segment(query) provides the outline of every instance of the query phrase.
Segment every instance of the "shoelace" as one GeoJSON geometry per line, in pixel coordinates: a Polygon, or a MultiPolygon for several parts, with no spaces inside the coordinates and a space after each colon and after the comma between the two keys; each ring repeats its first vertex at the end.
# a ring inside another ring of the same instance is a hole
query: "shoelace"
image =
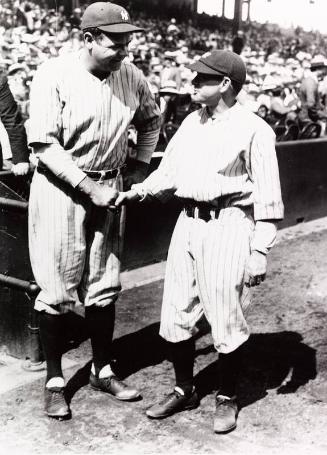
{"type": "Polygon", "coordinates": [[[120,380],[115,376],[110,376],[106,378],[102,378],[102,379],[109,388],[111,386],[109,385],[117,384],[115,385],[121,386],[125,388],[128,387],[124,382],[120,380]]]}
{"type": "Polygon", "coordinates": [[[62,388],[52,388],[47,390],[51,393],[50,398],[51,401],[56,404],[61,402],[64,397],[64,389],[62,388]]]}
{"type": "Polygon", "coordinates": [[[223,406],[226,407],[234,407],[235,404],[234,403],[233,399],[227,398],[216,398],[216,402],[219,407],[223,406]]]}
{"type": "Polygon", "coordinates": [[[50,387],[52,388],[47,388],[48,391],[54,394],[63,394],[64,392],[64,388],[58,387],[50,387]]]}
{"type": "Polygon", "coordinates": [[[165,397],[160,403],[160,405],[163,405],[167,403],[174,397],[176,397],[178,399],[183,397],[184,396],[178,393],[178,392],[174,390],[174,391],[165,397]]]}

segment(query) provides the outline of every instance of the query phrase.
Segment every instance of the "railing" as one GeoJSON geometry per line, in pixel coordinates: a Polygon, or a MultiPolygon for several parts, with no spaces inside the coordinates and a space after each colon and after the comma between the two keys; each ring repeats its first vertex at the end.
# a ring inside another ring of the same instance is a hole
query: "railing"
{"type": "Polygon", "coordinates": [[[0,197],[0,209],[2,208],[7,209],[11,209],[17,211],[21,211],[26,212],[28,208],[28,202],[21,201],[17,201],[7,198],[0,197]]]}
{"type": "MultiPolygon", "coordinates": [[[[39,339],[39,331],[37,314],[33,307],[34,305],[34,300],[40,289],[35,282],[26,280],[0,273],[0,286],[6,288],[17,290],[25,293],[30,303],[30,311],[28,324],[27,324],[29,336],[28,356],[28,360],[24,365],[25,369],[29,371],[34,371],[40,369],[43,362],[39,339]]],[[[22,212],[27,214],[28,206],[28,202],[24,201],[11,199],[6,197],[0,197],[0,210],[3,210],[11,212],[22,212]]],[[[0,180],[4,177],[9,177],[13,174],[9,171],[5,170],[6,171],[0,171],[0,180]]]]}

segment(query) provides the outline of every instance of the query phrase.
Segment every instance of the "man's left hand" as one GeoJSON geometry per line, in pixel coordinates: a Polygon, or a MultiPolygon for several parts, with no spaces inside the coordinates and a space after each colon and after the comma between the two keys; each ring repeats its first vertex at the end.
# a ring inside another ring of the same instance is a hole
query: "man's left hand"
{"type": "Polygon", "coordinates": [[[266,255],[261,253],[258,251],[254,250],[251,254],[245,269],[245,285],[248,287],[256,286],[265,280],[266,276],[267,268],[267,260],[266,255]]]}
{"type": "Polygon", "coordinates": [[[141,161],[131,159],[127,164],[127,169],[124,173],[123,177],[124,187],[124,191],[129,190],[133,184],[142,183],[147,176],[149,164],[141,161]]]}

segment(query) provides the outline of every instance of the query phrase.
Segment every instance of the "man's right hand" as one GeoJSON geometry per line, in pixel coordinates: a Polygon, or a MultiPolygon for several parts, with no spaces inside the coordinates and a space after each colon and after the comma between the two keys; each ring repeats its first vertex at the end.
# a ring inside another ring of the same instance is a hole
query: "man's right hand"
{"type": "Polygon", "coordinates": [[[98,184],[88,177],[85,177],[80,183],[77,187],[77,189],[84,193],[88,195],[93,203],[97,206],[102,207],[106,207],[108,208],[114,206],[119,193],[116,189],[106,186],[98,184]]]}
{"type": "Polygon", "coordinates": [[[110,188],[106,186],[102,186],[98,184],[95,184],[98,186],[97,190],[91,193],[90,196],[91,200],[96,206],[103,207],[110,207],[114,206],[119,193],[116,189],[110,188]]]}
{"type": "Polygon", "coordinates": [[[115,202],[116,207],[120,207],[120,206],[125,204],[129,202],[130,201],[135,201],[140,199],[140,197],[136,191],[131,189],[131,190],[124,192],[120,192],[115,202]]]}

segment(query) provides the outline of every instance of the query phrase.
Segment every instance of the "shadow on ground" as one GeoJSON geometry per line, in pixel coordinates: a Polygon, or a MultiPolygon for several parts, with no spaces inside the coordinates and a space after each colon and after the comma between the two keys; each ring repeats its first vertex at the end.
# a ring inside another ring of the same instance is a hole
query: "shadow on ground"
{"type": "MultiPolygon", "coordinates": [[[[284,394],[293,393],[300,387],[316,377],[316,350],[304,344],[302,336],[295,332],[287,331],[272,333],[260,333],[251,335],[244,348],[244,365],[239,387],[239,401],[240,407],[245,407],[265,397],[268,389],[277,389],[277,393],[284,394]]],[[[116,374],[123,379],[147,367],[156,365],[169,358],[165,342],[159,335],[159,321],[139,330],[116,339],[113,343],[113,355],[116,374]]],[[[200,371],[195,377],[195,383],[201,399],[216,390],[219,377],[219,361],[214,361],[200,371]]],[[[91,361],[77,371],[67,384],[66,388],[67,398],[69,402],[77,391],[88,383],[91,361]]],[[[73,333],[75,338],[68,343],[67,349],[75,347],[88,337],[84,324],[84,318],[74,315],[70,322],[76,329],[65,333],[73,333]]],[[[201,366],[205,361],[205,357],[215,352],[213,345],[208,345],[203,348],[197,349],[196,356],[201,358],[201,366]]],[[[200,337],[208,332],[208,328],[204,324],[200,337]]]]}
{"type": "MultiPolygon", "coordinates": [[[[316,350],[303,343],[301,335],[295,332],[287,331],[283,332],[255,334],[251,335],[245,346],[243,372],[240,379],[238,395],[240,407],[245,407],[265,397],[268,389],[277,389],[277,393],[281,394],[294,393],[300,387],[316,377],[317,373],[316,366],[316,350]]],[[[219,362],[215,361],[199,372],[195,379],[197,388],[202,398],[216,390],[217,377],[219,377],[219,362]]],[[[197,352],[198,355],[214,350],[212,345],[197,352]]]]}

